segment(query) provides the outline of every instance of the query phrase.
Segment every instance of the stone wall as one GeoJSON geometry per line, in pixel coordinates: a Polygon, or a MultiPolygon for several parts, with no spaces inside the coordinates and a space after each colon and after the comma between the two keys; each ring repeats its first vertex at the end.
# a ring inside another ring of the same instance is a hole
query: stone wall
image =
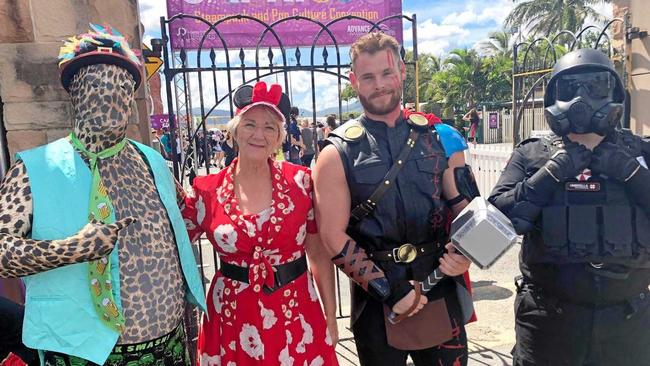
{"type": "MultiPolygon", "coordinates": [[[[648,100],[650,96],[650,37],[638,38],[626,43],[624,29],[620,28],[614,31],[615,45],[624,45],[626,49],[627,61],[626,66],[628,75],[627,88],[630,94],[630,127],[635,133],[646,136],[650,135],[650,104],[648,100]]],[[[650,9],[646,0],[614,0],[613,5],[614,17],[624,18],[625,14],[629,14],[631,27],[638,27],[642,30],[650,31],[650,9]]]]}
{"type": "MultiPolygon", "coordinates": [[[[68,95],[60,84],[57,62],[58,51],[65,38],[88,30],[88,23],[110,24],[126,36],[135,50],[141,47],[140,23],[137,0],[2,0],[0,4],[0,98],[4,105],[3,121],[7,134],[9,152],[11,156],[17,151],[33,147],[64,136],[70,132],[72,125],[72,109],[68,95]]],[[[128,132],[129,137],[146,143],[150,143],[149,118],[144,82],[138,91],[128,132]]]]}

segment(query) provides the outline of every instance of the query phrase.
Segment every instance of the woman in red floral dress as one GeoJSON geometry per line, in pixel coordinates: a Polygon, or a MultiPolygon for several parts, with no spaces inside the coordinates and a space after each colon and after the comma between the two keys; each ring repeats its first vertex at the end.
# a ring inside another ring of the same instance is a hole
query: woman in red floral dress
{"type": "Polygon", "coordinates": [[[235,104],[241,109],[228,126],[239,147],[239,157],[227,168],[216,174],[196,178],[193,183],[194,195],[186,199],[183,213],[191,238],[196,241],[204,232],[219,254],[220,270],[213,279],[208,295],[208,314],[203,320],[198,343],[201,366],[215,365],[230,366],[260,365],[305,366],[338,365],[334,348],[338,337],[336,325],[333,266],[318,237],[313,211],[311,174],[308,169],[288,163],[272,161],[269,157],[284,139],[283,115],[278,107],[282,93],[280,86],[275,84],[267,91],[265,82],[258,82],[252,92],[240,89],[235,95],[235,104]],[[313,286],[312,273],[323,301],[326,319],[313,286]],[[307,257],[311,272],[306,270],[307,257]]]}

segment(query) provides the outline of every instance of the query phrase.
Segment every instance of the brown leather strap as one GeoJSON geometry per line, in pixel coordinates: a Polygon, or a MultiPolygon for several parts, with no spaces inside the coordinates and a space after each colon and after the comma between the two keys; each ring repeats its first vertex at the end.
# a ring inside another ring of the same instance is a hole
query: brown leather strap
{"type": "Polygon", "coordinates": [[[420,135],[419,131],[412,128],[410,131],[406,144],[400,152],[396,160],[384,177],[382,181],[379,185],[367,200],[357,205],[350,213],[350,221],[353,223],[358,223],[375,209],[377,204],[379,201],[393,184],[396,179],[398,174],[404,166],[408,158],[420,135]]]}
{"type": "Polygon", "coordinates": [[[348,240],[341,253],[332,259],[332,262],[348,276],[361,286],[365,291],[369,291],[368,285],[371,280],[386,277],[382,270],[378,267],[369,259],[367,254],[364,249],[359,246],[352,240],[348,240]]]}
{"type": "Polygon", "coordinates": [[[420,285],[416,283],[414,287],[415,293],[415,299],[413,303],[409,309],[405,312],[397,316],[393,321],[394,323],[398,323],[407,317],[418,307],[421,295],[420,285]]]}

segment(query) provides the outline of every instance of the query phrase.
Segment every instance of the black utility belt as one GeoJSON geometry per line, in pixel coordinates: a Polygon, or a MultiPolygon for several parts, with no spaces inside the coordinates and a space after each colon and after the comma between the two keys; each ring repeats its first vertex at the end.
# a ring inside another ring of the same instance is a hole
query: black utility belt
{"type": "MultiPolygon", "coordinates": [[[[273,266],[274,278],[274,285],[272,289],[265,285],[263,289],[265,293],[269,294],[291,282],[299,277],[307,271],[307,262],[306,255],[296,260],[281,265],[273,266]]],[[[244,267],[220,261],[220,272],[226,277],[240,282],[249,283],[249,267],[244,267]]]]}
{"type": "Polygon", "coordinates": [[[603,308],[619,305],[623,303],[627,303],[633,305],[640,301],[642,302],[650,298],[650,285],[641,285],[637,283],[638,286],[629,286],[630,290],[615,296],[617,297],[600,299],[584,297],[583,296],[577,297],[565,291],[553,287],[535,283],[530,279],[523,276],[517,276],[515,279],[515,286],[518,293],[527,291],[547,297],[550,301],[555,303],[564,302],[580,306],[588,307],[603,308]]]}
{"type": "Polygon", "coordinates": [[[420,257],[443,251],[442,250],[442,246],[437,243],[427,243],[419,245],[414,245],[410,243],[406,243],[390,250],[370,252],[368,255],[370,259],[380,261],[392,261],[396,263],[410,263],[420,257]]]}

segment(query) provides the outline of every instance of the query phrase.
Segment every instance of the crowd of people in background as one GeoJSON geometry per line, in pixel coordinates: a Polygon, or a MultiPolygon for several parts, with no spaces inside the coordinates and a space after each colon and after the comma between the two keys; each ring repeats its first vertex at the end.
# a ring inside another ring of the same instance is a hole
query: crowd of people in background
{"type": "MultiPolygon", "coordinates": [[[[300,117],[300,111],[298,107],[294,106],[285,125],[286,137],[281,150],[276,157],[302,166],[311,167],[317,153],[323,149],[329,133],[338,127],[341,123],[334,114],[327,115],[323,123],[321,119],[314,120],[310,117],[300,117]]],[[[209,158],[210,167],[220,169],[227,168],[237,155],[237,145],[230,133],[220,128],[212,128],[207,131],[207,139],[203,136],[203,131],[199,130],[196,135],[198,150],[199,167],[205,167],[205,155],[209,158]],[[203,152],[207,148],[207,155],[203,152]]],[[[455,127],[467,141],[476,144],[479,125],[481,118],[475,107],[473,108],[455,122],[455,127]]],[[[158,149],[167,160],[172,160],[171,134],[168,128],[152,129],[152,146],[158,149]]],[[[178,135],[176,139],[177,160],[182,161],[183,147],[181,143],[181,139],[178,135]]],[[[405,103],[405,109],[415,111],[415,103],[405,103]]],[[[188,140],[187,132],[183,129],[181,133],[184,142],[188,140]]]]}
{"type": "MultiPolygon", "coordinates": [[[[299,165],[309,167],[313,164],[316,153],[324,148],[325,141],[331,131],[337,128],[340,124],[335,115],[328,115],[323,123],[319,121],[314,122],[312,118],[299,118],[299,107],[293,107],[289,119],[285,125],[286,137],[282,147],[282,154],[278,154],[277,158],[286,160],[299,165]]],[[[196,133],[195,141],[197,148],[198,167],[206,167],[206,156],[211,168],[222,169],[229,166],[237,155],[238,151],[236,142],[230,132],[217,128],[211,128],[205,135],[201,129],[196,133]]],[[[152,146],[162,154],[165,159],[173,161],[172,153],[171,134],[168,127],[159,129],[152,129],[152,146]]],[[[181,136],[176,137],[176,153],[178,161],[183,162],[184,143],[188,141],[187,131],[181,129],[181,136]]]]}

